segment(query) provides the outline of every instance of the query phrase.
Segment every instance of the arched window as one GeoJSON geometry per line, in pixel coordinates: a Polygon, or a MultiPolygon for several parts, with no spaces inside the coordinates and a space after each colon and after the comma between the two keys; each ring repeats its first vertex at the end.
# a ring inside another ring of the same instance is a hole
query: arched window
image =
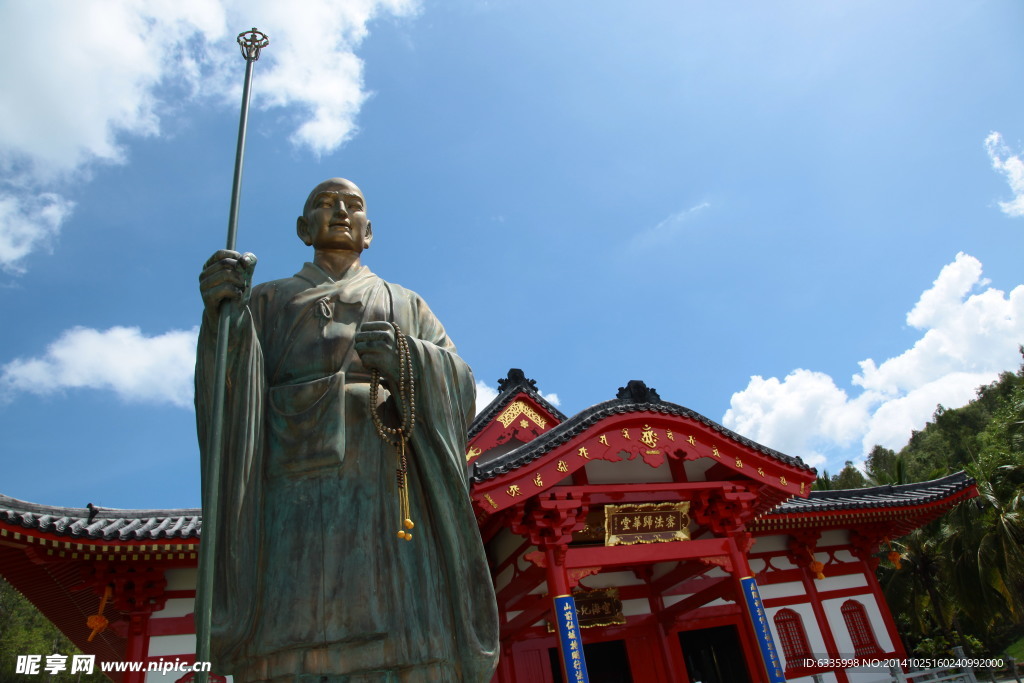
{"type": "Polygon", "coordinates": [[[787,668],[800,667],[805,666],[804,660],[811,658],[811,653],[806,634],[800,615],[792,609],[781,609],[774,615],[774,622],[780,639],[787,668]]]}
{"type": "Polygon", "coordinates": [[[841,606],[841,611],[854,646],[854,654],[859,657],[868,657],[882,654],[877,642],[865,609],[861,603],[852,599],[847,601],[841,606]]]}

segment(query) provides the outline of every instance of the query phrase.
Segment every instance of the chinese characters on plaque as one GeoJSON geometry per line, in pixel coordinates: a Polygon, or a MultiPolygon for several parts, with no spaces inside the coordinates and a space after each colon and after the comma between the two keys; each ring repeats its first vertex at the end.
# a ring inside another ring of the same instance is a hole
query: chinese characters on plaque
{"type": "Polygon", "coordinates": [[[621,505],[608,504],[604,507],[605,521],[605,546],[626,545],[689,540],[689,501],[676,503],[652,503],[621,505]]]}

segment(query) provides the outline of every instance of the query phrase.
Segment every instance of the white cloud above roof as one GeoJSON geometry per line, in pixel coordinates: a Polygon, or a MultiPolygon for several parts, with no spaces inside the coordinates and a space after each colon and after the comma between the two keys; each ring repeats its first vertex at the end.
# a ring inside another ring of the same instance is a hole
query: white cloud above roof
{"type": "Polygon", "coordinates": [[[105,330],[76,327],[65,332],[40,355],[32,358],[18,358],[0,367],[0,395],[9,400],[17,393],[49,395],[72,389],[91,389],[112,391],[124,401],[171,405],[191,409],[193,398],[193,378],[198,329],[170,331],[162,335],[146,336],[136,327],[115,327],[105,330]]]}
{"type": "Polygon", "coordinates": [[[973,399],[978,386],[994,381],[1000,372],[1017,369],[1021,362],[1019,347],[1024,340],[1024,284],[1008,293],[989,287],[982,275],[982,265],[976,258],[959,252],[953,262],[944,266],[930,288],[924,291],[905,319],[910,326],[924,332],[911,348],[878,364],[871,358],[859,362],[861,372],[853,375],[849,383],[861,391],[850,397],[828,374],[797,368],[783,379],[753,376],[745,389],[734,394],[722,422],[731,428],[763,444],[800,457],[814,466],[824,463],[826,451],[847,448],[859,441],[862,455],[878,444],[899,450],[908,440],[912,430],[923,428],[938,406],[959,407],[973,399]]]}

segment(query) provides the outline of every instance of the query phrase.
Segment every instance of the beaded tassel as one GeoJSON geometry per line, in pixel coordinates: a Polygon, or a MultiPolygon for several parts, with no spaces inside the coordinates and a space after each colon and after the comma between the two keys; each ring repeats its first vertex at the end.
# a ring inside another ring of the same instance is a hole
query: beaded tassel
{"type": "Polygon", "coordinates": [[[396,323],[391,322],[395,334],[399,365],[399,382],[395,392],[403,406],[400,427],[391,428],[384,425],[376,409],[379,394],[380,380],[379,370],[371,370],[371,415],[378,434],[382,440],[394,447],[398,455],[398,467],[396,471],[396,483],[399,507],[399,516],[402,521],[397,536],[407,541],[412,540],[412,534],[408,532],[415,526],[412,520],[409,499],[406,450],[408,441],[415,425],[415,389],[411,355],[407,340],[396,323]]]}

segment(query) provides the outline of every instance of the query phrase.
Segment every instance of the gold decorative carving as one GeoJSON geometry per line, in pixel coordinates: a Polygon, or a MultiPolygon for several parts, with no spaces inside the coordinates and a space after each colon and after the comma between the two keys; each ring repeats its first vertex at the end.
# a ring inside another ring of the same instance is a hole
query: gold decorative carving
{"type": "Polygon", "coordinates": [[[522,494],[519,485],[513,484],[506,489],[506,493],[511,497],[515,497],[522,494]]]}
{"type": "Polygon", "coordinates": [[[666,429],[666,436],[670,441],[674,441],[675,440],[674,435],[671,429],[666,429]]]}
{"type": "Polygon", "coordinates": [[[547,566],[546,558],[544,552],[538,550],[524,554],[523,558],[540,568],[546,568],[547,566]]]}
{"type": "Polygon", "coordinates": [[[643,428],[640,440],[645,444],[651,448],[657,447],[658,436],[650,426],[645,424],[643,428]]]}
{"type": "Polygon", "coordinates": [[[543,487],[543,482],[541,474],[540,475],[539,471],[533,480],[533,483],[538,487],[543,487]]]}
{"type": "Polygon", "coordinates": [[[582,567],[580,568],[573,568],[568,570],[567,575],[571,586],[576,586],[581,579],[600,573],[602,567],[582,567]]]}
{"type": "Polygon", "coordinates": [[[696,445],[696,443],[695,438],[691,435],[687,437],[687,440],[690,445],[696,445]]]}
{"type": "Polygon", "coordinates": [[[742,461],[738,456],[735,460],[735,464],[737,468],[743,468],[744,466],[743,462],[742,461]]]}
{"type": "Polygon", "coordinates": [[[758,467],[757,469],[757,473],[762,477],[766,477],[765,472],[762,467],[758,467]]]}
{"type": "Polygon", "coordinates": [[[599,438],[599,442],[604,445],[609,445],[606,435],[602,434],[599,438]]]}
{"type": "Polygon", "coordinates": [[[629,433],[628,428],[622,428],[621,432],[623,437],[628,440],[630,437],[629,433]]]}
{"type": "Polygon", "coordinates": [[[652,503],[617,505],[609,504],[604,507],[605,521],[605,546],[626,545],[689,540],[689,501],[675,503],[652,503]]]}
{"type": "Polygon", "coordinates": [[[578,450],[578,455],[586,459],[590,459],[589,456],[587,448],[585,446],[581,446],[578,450]]]}
{"type": "Polygon", "coordinates": [[[486,501],[490,504],[492,508],[498,508],[498,505],[489,494],[484,494],[484,497],[486,501]]]}
{"type": "Polygon", "coordinates": [[[477,456],[481,455],[482,450],[475,446],[470,448],[467,452],[466,457],[467,461],[477,456]]]}
{"type": "Polygon", "coordinates": [[[779,479],[779,483],[783,486],[788,486],[788,482],[786,477],[784,476],[780,476],[779,479]]]}
{"type": "Polygon", "coordinates": [[[514,420],[521,415],[524,415],[542,428],[546,428],[546,420],[542,417],[530,406],[521,400],[517,400],[508,406],[496,419],[506,428],[509,427],[514,420]]]}
{"type": "Polygon", "coordinates": [[[567,472],[568,468],[567,463],[563,460],[559,460],[556,469],[560,472],[567,472]]]}
{"type": "Polygon", "coordinates": [[[717,446],[713,446],[712,449],[712,455],[716,457],[721,457],[719,452],[717,448],[717,446]]]}

